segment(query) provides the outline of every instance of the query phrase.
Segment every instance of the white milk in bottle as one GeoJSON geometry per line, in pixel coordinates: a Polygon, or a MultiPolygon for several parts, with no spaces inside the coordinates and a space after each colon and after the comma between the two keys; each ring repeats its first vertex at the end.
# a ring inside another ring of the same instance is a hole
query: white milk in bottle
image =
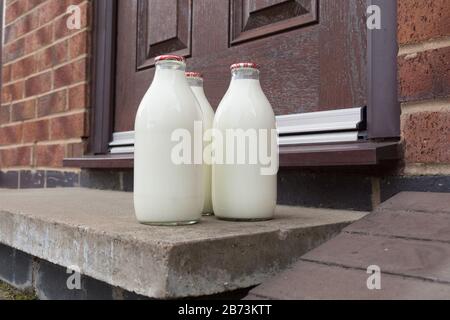
{"type": "Polygon", "coordinates": [[[203,170],[202,165],[195,165],[191,162],[181,161],[174,150],[179,141],[172,138],[175,131],[190,134],[193,138],[195,122],[202,122],[202,114],[198,103],[188,84],[185,74],[186,65],[183,57],[166,55],[156,58],[156,67],[154,79],[143,99],[138,110],[135,123],[135,157],[134,180],[134,201],[136,217],[140,223],[154,225],[179,225],[194,224],[200,220],[204,201],[203,180],[203,170]]]}
{"type": "Polygon", "coordinates": [[[217,109],[213,127],[223,138],[219,139],[214,135],[213,151],[214,155],[213,176],[213,205],[215,214],[219,219],[232,220],[256,221],[272,219],[276,205],[277,193],[278,151],[275,116],[272,108],[260,85],[258,66],[252,63],[240,63],[232,66],[232,79],[229,89],[217,109]],[[261,151],[263,155],[270,156],[270,161],[265,157],[260,156],[261,151]],[[223,162],[218,161],[223,151],[223,162]],[[222,147],[219,146],[222,139],[222,147]]]}
{"type": "MultiPolygon", "coordinates": [[[[206,97],[203,87],[203,77],[201,73],[195,72],[187,72],[186,75],[189,84],[200,105],[203,115],[203,128],[204,132],[211,129],[213,124],[214,116],[214,112],[209,102],[206,97]]],[[[203,165],[204,169],[204,187],[205,195],[203,209],[203,215],[212,215],[213,211],[211,193],[211,180],[212,168],[210,164],[211,162],[211,158],[209,154],[205,154],[204,157],[208,157],[203,165]]],[[[207,145],[204,143],[204,147],[207,145]]]]}

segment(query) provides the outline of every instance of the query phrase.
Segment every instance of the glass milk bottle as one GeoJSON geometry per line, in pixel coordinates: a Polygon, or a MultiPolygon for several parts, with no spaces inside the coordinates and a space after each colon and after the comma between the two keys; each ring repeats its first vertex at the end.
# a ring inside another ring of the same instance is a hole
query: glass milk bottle
{"type": "Polygon", "coordinates": [[[214,163],[213,168],[213,205],[215,214],[218,218],[226,220],[249,221],[269,220],[273,218],[276,205],[277,195],[278,150],[275,115],[271,106],[261,87],[259,80],[259,71],[257,65],[252,63],[240,63],[232,66],[232,79],[229,88],[217,110],[213,126],[215,131],[214,135],[213,152],[214,163]]]}
{"type": "MultiPolygon", "coordinates": [[[[214,116],[214,112],[211,106],[206,97],[203,87],[203,77],[201,73],[193,72],[187,72],[186,75],[189,84],[200,105],[202,111],[203,117],[203,128],[204,132],[211,129],[213,124],[214,116]]],[[[212,215],[213,211],[211,195],[211,180],[212,168],[209,164],[211,163],[210,154],[205,154],[204,157],[208,157],[203,165],[204,169],[204,174],[203,178],[205,197],[204,199],[203,212],[204,215],[212,215]]]]}
{"type": "MultiPolygon", "coordinates": [[[[182,225],[193,224],[199,221],[201,217],[204,199],[203,182],[203,170],[202,165],[195,165],[193,161],[181,161],[178,157],[180,153],[174,151],[179,142],[174,137],[190,135],[189,140],[185,143],[190,149],[193,144],[195,122],[202,122],[202,114],[198,103],[188,84],[185,74],[186,65],[183,57],[165,55],[156,58],[156,69],[154,79],[143,99],[138,110],[135,123],[135,157],[134,180],[134,201],[136,217],[140,223],[152,225],[182,225]]],[[[193,150],[183,150],[187,154],[193,154],[193,150]]]]}

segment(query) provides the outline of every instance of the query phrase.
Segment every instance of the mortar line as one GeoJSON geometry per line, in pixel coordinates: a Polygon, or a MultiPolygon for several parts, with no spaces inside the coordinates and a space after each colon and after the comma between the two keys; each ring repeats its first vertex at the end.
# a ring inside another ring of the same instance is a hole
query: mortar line
{"type": "MultiPolygon", "coordinates": [[[[411,279],[423,281],[425,282],[441,284],[446,285],[450,285],[450,281],[448,281],[437,279],[433,279],[425,277],[416,276],[398,273],[394,272],[386,271],[381,271],[382,274],[411,279]]],[[[306,258],[300,258],[299,262],[300,261],[302,261],[316,264],[325,266],[334,267],[351,270],[368,272],[366,271],[368,270],[361,267],[358,267],[350,266],[338,263],[321,261],[308,259],[306,258]]]]}

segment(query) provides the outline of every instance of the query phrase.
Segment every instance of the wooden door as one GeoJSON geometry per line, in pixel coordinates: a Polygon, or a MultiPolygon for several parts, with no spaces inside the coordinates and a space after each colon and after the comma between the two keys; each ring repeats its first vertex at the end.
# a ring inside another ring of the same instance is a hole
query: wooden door
{"type": "Polygon", "coordinates": [[[205,77],[205,92],[215,109],[228,88],[230,78],[229,65],[242,61],[252,61],[260,64],[262,86],[278,115],[366,106],[366,40],[367,34],[365,20],[366,0],[360,0],[176,0],[118,0],[118,25],[115,116],[114,132],[132,131],[137,108],[154,75],[154,58],[161,54],[178,54],[187,57],[188,70],[203,72],[205,77]]]}

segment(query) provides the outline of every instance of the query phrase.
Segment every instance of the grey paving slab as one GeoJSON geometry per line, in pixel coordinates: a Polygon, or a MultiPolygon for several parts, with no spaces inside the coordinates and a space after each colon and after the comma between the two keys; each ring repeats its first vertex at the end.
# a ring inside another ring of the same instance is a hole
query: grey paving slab
{"type": "Polygon", "coordinates": [[[187,227],[152,227],[140,225],[135,220],[131,193],[82,189],[70,189],[32,190],[0,190],[0,242],[29,254],[61,266],[78,266],[85,275],[132,292],[154,298],[172,298],[209,295],[241,288],[247,288],[262,282],[296,262],[300,256],[339,233],[344,227],[366,215],[361,212],[284,207],[277,207],[276,220],[254,223],[236,223],[219,221],[213,218],[207,218],[198,225],[187,227]]]}
{"type": "Polygon", "coordinates": [[[397,239],[343,233],[330,241],[306,254],[302,258],[308,260],[319,261],[325,263],[364,269],[372,265],[376,265],[380,267],[383,272],[403,275],[450,283],[450,245],[446,243],[397,239]]]}
{"type": "Polygon", "coordinates": [[[282,273],[275,278],[266,282],[260,286],[252,290],[246,299],[288,299],[293,300],[326,299],[338,300],[349,299],[353,300],[404,299],[450,299],[450,286],[443,284],[389,275],[381,273],[380,284],[382,289],[368,290],[367,281],[370,275],[365,272],[360,270],[348,269],[301,261],[296,263],[294,267],[282,273]]]}
{"type": "Polygon", "coordinates": [[[398,195],[381,205],[376,212],[368,215],[345,228],[340,235],[304,255],[294,267],[267,281],[250,292],[248,299],[263,297],[267,299],[450,299],[450,214],[450,195],[443,193],[428,193],[406,192],[398,195]],[[381,269],[381,290],[368,290],[366,283],[369,276],[367,268],[374,265],[381,269]]]}
{"type": "Polygon", "coordinates": [[[415,212],[407,211],[398,211],[386,210],[371,214],[356,222],[343,230],[346,232],[354,232],[391,237],[398,237],[414,239],[420,239],[432,241],[441,241],[450,243],[450,214],[442,213],[415,212]]]}
{"type": "Polygon", "coordinates": [[[380,210],[386,209],[395,210],[418,211],[430,212],[432,213],[437,212],[441,212],[450,213],[450,193],[434,193],[412,192],[403,192],[398,194],[381,205],[380,210]]]}

